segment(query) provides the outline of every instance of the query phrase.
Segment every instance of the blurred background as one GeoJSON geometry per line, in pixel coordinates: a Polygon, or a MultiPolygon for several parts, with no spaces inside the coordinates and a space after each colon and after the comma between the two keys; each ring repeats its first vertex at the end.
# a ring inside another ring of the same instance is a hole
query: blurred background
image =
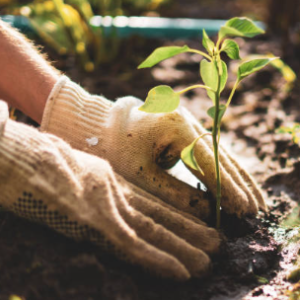
{"type": "MultiPolygon", "coordinates": [[[[111,70],[117,70],[119,75],[115,76],[123,81],[130,77],[128,66],[133,70],[155,46],[160,45],[163,39],[170,40],[195,38],[196,35],[186,30],[184,33],[178,31],[177,35],[173,30],[170,35],[170,24],[164,23],[154,29],[149,29],[143,20],[128,23],[129,20],[117,18],[115,22],[112,18],[119,16],[132,16],[221,20],[225,20],[235,16],[245,16],[264,22],[268,33],[275,36],[279,43],[281,57],[289,64],[293,64],[290,60],[298,49],[300,38],[300,29],[298,21],[299,11],[299,0],[293,0],[282,1],[276,0],[247,0],[243,1],[231,0],[104,0],[37,0],[33,1],[19,0],[0,0],[0,15],[6,20],[18,28],[39,45],[43,45],[44,49],[55,63],[56,67],[66,72],[70,72],[70,68],[80,69],[81,74],[95,72],[104,78],[107,74],[107,63],[111,70]],[[161,41],[152,41],[151,38],[161,36],[161,41]]],[[[210,22],[207,29],[212,34],[217,30],[213,30],[214,24],[210,22]]],[[[202,30],[195,24],[192,30],[199,31],[199,38],[202,30]]],[[[183,28],[187,27],[187,22],[179,24],[183,28]]],[[[120,96],[108,93],[108,97],[120,96]]]]}

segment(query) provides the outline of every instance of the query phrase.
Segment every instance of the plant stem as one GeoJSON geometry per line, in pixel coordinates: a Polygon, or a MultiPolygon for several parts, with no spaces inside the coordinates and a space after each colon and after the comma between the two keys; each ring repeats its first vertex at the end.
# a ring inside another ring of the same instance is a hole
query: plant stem
{"type": "Polygon", "coordinates": [[[182,94],[190,90],[198,88],[201,88],[212,91],[214,90],[209,87],[204,85],[192,85],[194,86],[187,87],[187,88],[182,90],[176,93],[181,94],[182,94]]]}
{"type": "Polygon", "coordinates": [[[237,79],[233,87],[229,97],[227,101],[226,106],[227,107],[229,106],[233,96],[235,92],[240,81],[237,79]]]}
{"type": "Polygon", "coordinates": [[[221,39],[219,35],[216,45],[216,49],[217,49],[219,55],[220,42],[221,44],[222,39],[222,37],[221,39]]]}
{"type": "Polygon", "coordinates": [[[215,112],[213,128],[212,132],[213,146],[215,163],[216,179],[217,190],[216,193],[216,228],[218,229],[220,228],[221,218],[220,212],[221,198],[221,178],[220,174],[219,157],[218,141],[219,129],[219,118],[220,86],[221,77],[220,75],[220,71],[218,67],[218,66],[217,62],[216,65],[218,72],[218,84],[216,93],[215,106],[215,112]]]}
{"type": "Polygon", "coordinates": [[[199,54],[211,61],[212,59],[209,55],[199,50],[193,49],[189,49],[188,52],[195,53],[199,54]]]}
{"type": "MultiPolygon", "coordinates": [[[[194,155],[194,148],[193,151],[193,156],[194,164],[195,164],[197,169],[200,174],[204,176],[205,175],[203,171],[198,164],[196,159],[194,155]]],[[[197,141],[200,140],[202,138],[207,135],[213,135],[209,132],[207,132],[202,134],[196,139],[195,143],[199,142],[197,141]]]]}

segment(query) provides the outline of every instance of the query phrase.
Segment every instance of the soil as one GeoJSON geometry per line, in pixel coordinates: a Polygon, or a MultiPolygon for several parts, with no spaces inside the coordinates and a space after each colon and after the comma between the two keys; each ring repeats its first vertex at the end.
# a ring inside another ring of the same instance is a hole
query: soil
{"type": "MultiPolygon", "coordinates": [[[[8,212],[0,211],[0,300],[7,300],[10,295],[18,295],[25,300],[63,300],[67,299],[78,300],[145,300],[256,299],[288,299],[297,293],[300,286],[286,279],[294,265],[300,245],[297,243],[298,229],[281,225],[294,210],[297,219],[297,209],[300,198],[300,147],[293,143],[289,135],[274,133],[278,127],[294,121],[300,121],[299,108],[299,83],[288,89],[285,81],[276,69],[268,68],[244,81],[233,100],[232,105],[224,119],[221,140],[260,184],[270,209],[268,214],[261,213],[255,218],[238,219],[232,216],[222,214],[222,229],[226,239],[219,255],[213,258],[213,270],[210,276],[202,280],[194,279],[184,283],[179,283],[160,279],[146,273],[138,267],[125,263],[87,242],[81,243],[75,242],[45,227],[19,218],[8,212]]],[[[200,48],[198,40],[146,40],[135,36],[121,43],[118,56],[113,63],[104,64],[92,74],[85,73],[74,65],[74,57],[59,58],[50,49],[48,54],[56,66],[92,93],[101,94],[112,100],[125,95],[133,95],[141,98],[145,97],[150,88],[158,84],[166,84],[179,89],[198,82],[198,69],[197,56],[183,54],[166,61],[151,70],[136,70],[137,65],[158,46],[174,44],[179,45],[187,44],[192,47],[200,48]]],[[[182,10],[179,4],[170,9],[163,8],[162,15],[175,17],[196,17],[227,18],[242,14],[243,10],[252,1],[245,1],[245,7],[238,6],[237,1],[227,1],[221,11],[219,3],[212,5],[205,4],[203,9],[197,13],[193,8],[197,1],[189,1],[182,10]]],[[[297,44],[288,54],[281,52],[281,38],[267,35],[251,41],[237,40],[243,50],[242,57],[250,53],[264,54],[270,51],[282,57],[297,73],[300,69],[297,44]]],[[[192,110],[206,127],[210,128],[211,122],[206,115],[206,110],[211,104],[203,91],[196,90],[185,95],[182,100],[183,105],[192,110]]],[[[224,90],[224,98],[230,91],[224,90]]],[[[229,67],[234,70],[234,63],[229,67]]],[[[229,83],[234,80],[229,76],[229,83]]]]}

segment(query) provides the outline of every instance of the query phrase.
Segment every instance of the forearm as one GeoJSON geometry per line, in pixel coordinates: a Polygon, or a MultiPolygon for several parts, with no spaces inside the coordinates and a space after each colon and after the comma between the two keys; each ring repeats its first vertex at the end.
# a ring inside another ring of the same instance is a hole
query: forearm
{"type": "Polygon", "coordinates": [[[12,106],[20,110],[33,119],[40,123],[47,98],[56,81],[59,79],[59,72],[51,66],[26,38],[8,25],[0,21],[0,62],[1,66],[0,87],[0,98],[6,101],[12,106]]]}

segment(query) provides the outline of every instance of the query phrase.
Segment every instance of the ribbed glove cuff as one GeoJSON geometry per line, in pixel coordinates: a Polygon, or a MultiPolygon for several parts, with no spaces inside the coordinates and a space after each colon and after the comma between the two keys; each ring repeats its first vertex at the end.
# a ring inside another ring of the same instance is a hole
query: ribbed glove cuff
{"type": "Polygon", "coordinates": [[[87,146],[95,144],[102,139],[102,135],[101,124],[104,124],[108,117],[109,111],[113,103],[103,97],[92,95],[87,92],[77,84],[73,82],[66,76],[62,76],[58,81],[52,90],[48,98],[41,123],[41,130],[47,132],[54,134],[69,142],[72,146],[78,149],[83,149],[87,146]]]}
{"type": "Polygon", "coordinates": [[[0,100],[0,138],[1,136],[1,135],[4,130],[7,120],[9,117],[8,107],[6,103],[5,102],[0,100]]]}

